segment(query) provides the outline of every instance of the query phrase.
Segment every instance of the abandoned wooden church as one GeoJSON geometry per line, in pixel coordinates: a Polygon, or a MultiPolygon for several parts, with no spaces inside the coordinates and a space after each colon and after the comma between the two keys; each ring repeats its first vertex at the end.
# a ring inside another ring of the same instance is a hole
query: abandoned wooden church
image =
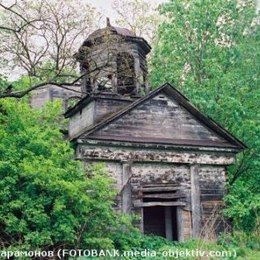
{"type": "Polygon", "coordinates": [[[192,237],[213,238],[225,228],[221,217],[222,199],[225,192],[226,167],[234,163],[236,154],[243,149],[245,145],[212,120],[200,112],[175,88],[167,83],[150,92],[146,83],[147,72],[146,55],[150,52],[151,48],[145,40],[126,29],[111,26],[108,20],[107,26],[92,33],[84,42],[76,56],[79,62],[84,76],[82,84],[82,97],[74,106],[69,108],[65,114],[69,121],[69,139],[76,144],[76,158],[88,163],[104,162],[111,176],[115,179],[118,192],[116,199],[116,209],[126,213],[135,213],[140,215],[140,228],[144,233],[159,235],[171,240],[184,240],[192,237]]]}

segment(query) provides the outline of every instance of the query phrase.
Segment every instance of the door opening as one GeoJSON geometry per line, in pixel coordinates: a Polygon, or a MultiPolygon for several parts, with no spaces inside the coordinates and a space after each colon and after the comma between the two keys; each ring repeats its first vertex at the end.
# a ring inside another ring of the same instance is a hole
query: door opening
{"type": "Polygon", "coordinates": [[[144,233],[147,234],[151,234],[164,237],[170,240],[178,240],[177,219],[177,207],[155,206],[153,207],[144,207],[143,209],[143,213],[144,233]]]}

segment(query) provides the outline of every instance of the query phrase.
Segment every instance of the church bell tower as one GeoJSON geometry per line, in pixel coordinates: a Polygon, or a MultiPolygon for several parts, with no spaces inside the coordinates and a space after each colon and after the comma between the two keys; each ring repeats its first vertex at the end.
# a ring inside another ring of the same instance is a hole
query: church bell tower
{"type": "Polygon", "coordinates": [[[134,33],[127,29],[116,27],[111,25],[108,17],[106,27],[95,31],[84,41],[77,54],[75,55],[80,64],[81,71],[83,75],[82,89],[83,95],[92,94],[109,93],[121,96],[142,96],[148,92],[147,84],[147,68],[146,55],[150,52],[151,48],[147,41],[141,37],[137,37],[134,33]]]}

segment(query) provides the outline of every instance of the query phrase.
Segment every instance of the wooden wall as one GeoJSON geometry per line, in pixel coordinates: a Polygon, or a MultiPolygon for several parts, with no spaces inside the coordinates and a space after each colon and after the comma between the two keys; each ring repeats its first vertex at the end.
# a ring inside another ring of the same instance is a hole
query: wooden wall
{"type": "Polygon", "coordinates": [[[139,105],[132,110],[91,135],[92,138],[112,139],[116,140],[143,141],[147,142],[152,141],[164,142],[168,143],[175,142],[186,142],[192,144],[199,143],[206,145],[213,143],[221,145],[226,144],[225,140],[214,133],[205,126],[199,122],[185,109],[164,94],[160,94],[152,99],[150,99],[139,105]]]}
{"type": "MultiPolygon", "coordinates": [[[[200,237],[209,239],[216,238],[219,231],[223,230],[223,225],[219,222],[220,206],[225,189],[225,167],[216,160],[214,164],[210,165],[204,160],[204,164],[192,162],[188,160],[177,163],[158,161],[154,160],[148,161],[147,158],[138,158],[142,161],[130,160],[116,156],[117,155],[108,157],[104,146],[101,153],[98,147],[94,146],[87,148],[86,146],[78,151],[82,152],[77,156],[82,160],[92,160],[94,162],[105,162],[109,174],[115,181],[115,187],[118,191],[118,195],[116,199],[116,209],[125,213],[134,213],[143,216],[143,208],[149,206],[165,206],[165,205],[177,207],[178,231],[178,240],[184,240],[192,237],[200,237]],[[192,188],[193,183],[192,176],[192,171],[196,176],[195,189],[199,198],[198,203],[194,209],[194,202],[192,188]],[[199,214],[199,218],[194,222],[195,214],[199,214]],[[86,153],[87,149],[91,149],[92,153],[86,153]],[[196,170],[193,172],[194,166],[196,170]],[[198,231],[194,233],[197,228],[198,231]]],[[[143,219],[141,218],[140,222],[136,223],[139,228],[143,231],[143,219]]],[[[133,149],[124,150],[124,153],[128,153],[133,152],[133,149]]],[[[183,154],[183,159],[188,157],[183,154]]],[[[112,153],[112,147],[109,152],[112,153]]]]}

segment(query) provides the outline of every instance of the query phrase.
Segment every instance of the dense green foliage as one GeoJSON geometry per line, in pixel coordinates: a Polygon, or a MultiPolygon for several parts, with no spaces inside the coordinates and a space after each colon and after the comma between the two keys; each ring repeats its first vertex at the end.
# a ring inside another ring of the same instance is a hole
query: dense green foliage
{"type": "Polygon", "coordinates": [[[236,226],[248,232],[257,226],[260,202],[259,192],[260,182],[259,170],[260,166],[259,154],[260,148],[260,119],[259,109],[260,91],[259,84],[260,54],[259,29],[255,15],[254,1],[241,1],[231,0],[227,1],[195,0],[191,1],[183,0],[173,0],[161,6],[161,12],[165,19],[164,23],[160,26],[158,37],[152,60],[152,66],[151,81],[154,87],[166,82],[173,83],[202,111],[220,123],[236,136],[245,142],[249,148],[239,155],[236,165],[230,168],[228,176],[229,184],[229,194],[226,198],[227,207],[226,214],[232,218],[236,226]]]}
{"type": "MultiPolygon", "coordinates": [[[[189,249],[218,250],[234,249],[242,258],[259,246],[259,235],[256,231],[259,211],[259,188],[260,184],[259,163],[260,130],[259,125],[259,108],[260,90],[258,85],[259,61],[259,33],[254,19],[255,13],[251,0],[239,6],[235,0],[220,1],[222,0],[173,0],[162,6],[161,11],[166,20],[160,27],[152,61],[151,81],[155,87],[165,82],[174,83],[196,105],[205,113],[214,118],[247,144],[249,148],[239,156],[237,164],[229,169],[229,193],[226,197],[227,208],[225,213],[233,219],[236,227],[245,231],[254,230],[254,234],[236,233],[231,236],[223,236],[217,245],[200,241],[188,241],[184,243],[172,243],[162,238],[145,236],[131,226],[128,217],[117,214],[112,208],[115,192],[111,188],[112,182],[101,165],[84,169],[82,164],[74,160],[74,152],[59,130],[64,123],[60,115],[60,107],[58,103],[48,104],[44,109],[32,110],[25,100],[0,99],[0,248],[19,249],[56,249],[61,247],[70,248],[114,248],[122,250],[141,250],[148,249],[157,251],[189,249]]],[[[22,89],[30,84],[26,76],[14,84],[14,89],[22,89]]],[[[0,88],[4,88],[8,82],[0,80],[0,88]]],[[[53,76],[43,74],[42,80],[53,76]]]]}
{"type": "MultiPolygon", "coordinates": [[[[240,257],[251,255],[256,247],[256,239],[249,238],[238,239],[234,237],[223,237],[219,244],[207,243],[200,241],[188,241],[184,243],[173,243],[162,238],[145,236],[131,225],[128,217],[119,215],[112,210],[112,206],[115,193],[111,188],[112,182],[108,177],[102,165],[92,166],[84,170],[81,164],[73,159],[73,151],[59,129],[64,122],[59,115],[61,110],[58,103],[48,104],[45,108],[38,110],[31,109],[25,100],[4,99],[0,101],[0,133],[1,137],[0,148],[0,235],[1,249],[17,250],[22,249],[56,250],[62,247],[69,248],[94,248],[128,250],[136,250],[140,252],[145,250],[156,251],[158,259],[165,259],[161,254],[166,251],[199,250],[205,251],[212,250],[235,250],[240,257]]],[[[130,257],[127,259],[144,259],[141,257],[130,257]]]]}
{"type": "Polygon", "coordinates": [[[68,142],[64,140],[63,135],[59,130],[62,123],[59,116],[60,110],[59,104],[53,103],[40,110],[32,110],[26,102],[6,99],[0,101],[0,134],[1,138],[0,149],[0,236],[1,246],[15,248],[41,248],[45,247],[54,248],[62,246],[67,247],[86,247],[93,246],[97,248],[102,246],[106,248],[114,247],[112,239],[114,232],[124,224],[112,209],[113,200],[115,193],[111,188],[112,182],[106,175],[102,166],[96,166],[89,169],[87,177],[85,171],[80,163],[74,160],[74,153],[68,142]]]}

